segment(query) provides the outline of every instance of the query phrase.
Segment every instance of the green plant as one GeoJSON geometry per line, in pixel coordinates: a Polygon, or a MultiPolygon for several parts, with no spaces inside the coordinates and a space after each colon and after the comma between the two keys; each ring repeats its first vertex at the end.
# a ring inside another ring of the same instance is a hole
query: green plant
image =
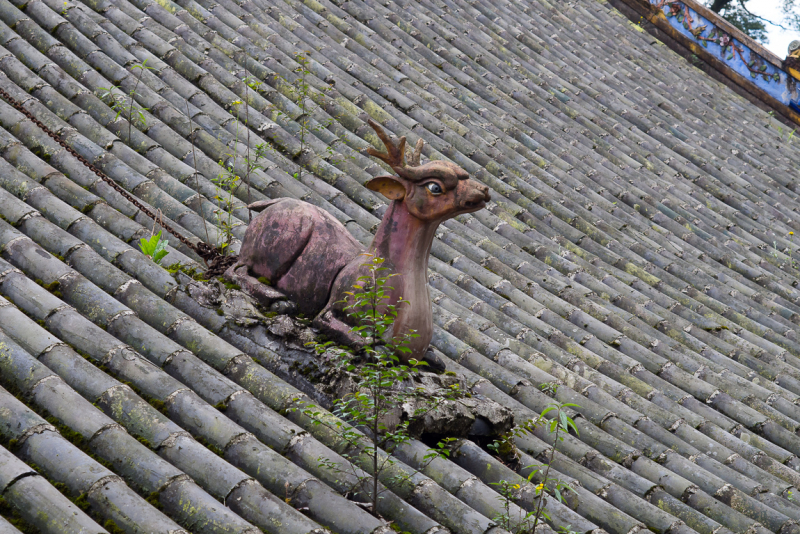
{"type": "MultiPolygon", "coordinates": [[[[540,481],[534,488],[534,496],[535,508],[521,517],[511,517],[510,504],[516,499],[516,492],[521,488],[520,484],[503,480],[493,483],[504,510],[493,519],[500,525],[514,534],[523,534],[534,533],[541,520],[552,521],[543,506],[548,492],[552,493],[559,502],[564,502],[565,491],[575,491],[558,478],[550,477],[550,470],[556,454],[559,442],[563,441],[563,433],[567,433],[571,430],[578,434],[578,430],[572,418],[568,415],[567,408],[580,407],[571,403],[560,403],[556,402],[547,406],[537,418],[527,421],[487,447],[491,450],[506,457],[509,444],[513,447],[513,438],[532,430],[539,425],[544,425],[555,438],[542,477],[536,477],[542,470],[542,466],[536,465],[525,466],[525,470],[529,470],[527,482],[536,478],[540,481]],[[547,415],[556,412],[552,419],[547,420],[547,415]]],[[[557,384],[545,383],[540,386],[545,393],[554,396],[557,390],[557,384]]],[[[558,531],[567,534],[571,533],[568,526],[561,526],[558,531]]]]}
{"type": "MultiPolygon", "coordinates": [[[[222,229],[223,241],[216,244],[222,255],[226,254],[233,239],[233,229],[236,225],[233,214],[233,209],[236,189],[240,186],[241,178],[237,172],[240,124],[237,113],[235,121],[235,135],[231,151],[225,154],[227,162],[220,160],[218,163],[222,170],[212,181],[216,186],[216,192],[214,198],[220,208],[214,211],[217,225],[222,229]]],[[[231,101],[231,107],[243,104],[241,100],[231,101]]],[[[249,155],[249,145],[247,151],[249,155]]]]}
{"type": "MultiPolygon", "coordinates": [[[[264,165],[259,162],[264,159],[271,148],[267,143],[260,143],[255,146],[255,151],[251,153],[250,132],[250,128],[248,127],[246,133],[247,133],[246,146],[246,154],[244,158],[245,164],[245,182],[247,189],[247,199],[246,204],[250,205],[250,176],[253,171],[264,169],[264,165]]],[[[252,89],[257,92],[263,83],[254,76],[251,75],[244,78],[245,88],[245,103],[249,102],[249,90],[252,89]]],[[[246,124],[249,126],[249,106],[246,106],[245,112],[246,118],[246,124]]],[[[248,223],[251,222],[251,214],[248,209],[248,223]]]]}
{"type": "MultiPolygon", "coordinates": [[[[254,76],[250,75],[243,79],[245,86],[245,122],[247,127],[246,134],[246,153],[245,160],[246,166],[245,181],[247,188],[247,200],[246,204],[250,205],[250,175],[254,170],[264,168],[257,163],[260,157],[263,157],[266,151],[266,144],[257,144],[255,158],[251,161],[249,110],[249,90],[252,89],[257,92],[260,88],[261,84],[260,80],[254,76]]],[[[248,223],[251,222],[251,215],[248,209],[248,223]]]]}
{"type": "MultiPolygon", "coordinates": [[[[194,134],[194,128],[189,106],[189,101],[186,99],[186,111],[187,119],[189,122],[189,137],[192,148],[192,153],[193,167],[195,182],[195,190],[198,194],[200,193],[199,180],[199,176],[197,168],[196,152],[194,134]]],[[[210,241],[207,224],[205,217],[202,217],[206,240],[204,241],[210,245],[210,241]]]]}
{"type": "MultiPolygon", "coordinates": [[[[214,211],[217,225],[222,231],[223,241],[217,244],[218,249],[225,255],[229,247],[233,240],[233,228],[235,227],[233,213],[234,193],[241,179],[235,170],[236,162],[236,154],[234,149],[233,154],[226,154],[231,157],[226,165],[221,159],[219,163],[222,170],[212,181],[216,186],[216,192],[214,198],[220,207],[214,211]]],[[[238,120],[237,122],[237,132],[238,130],[238,120]]]]}
{"type": "Polygon", "coordinates": [[[141,128],[146,126],[146,118],[144,112],[149,109],[138,105],[135,101],[135,97],[140,95],[137,91],[145,70],[154,70],[147,66],[147,58],[142,63],[132,66],[131,71],[138,69],[139,73],[136,79],[134,86],[127,95],[127,98],[120,93],[118,88],[115,84],[108,88],[100,87],[100,98],[107,101],[110,107],[117,113],[114,120],[122,116],[128,121],[128,143],[131,143],[132,127],[135,120],[141,128]]]}
{"type": "Polygon", "coordinates": [[[160,265],[161,260],[169,253],[166,249],[168,241],[161,239],[162,231],[160,231],[156,234],[152,234],[149,238],[141,238],[139,241],[140,248],[143,254],[152,259],[155,263],[160,265]]]}
{"type": "MultiPolygon", "coordinates": [[[[295,86],[302,114],[302,121],[300,121],[300,155],[302,156],[306,149],[306,137],[308,134],[308,128],[307,124],[308,120],[307,112],[308,114],[307,100],[310,94],[311,90],[310,86],[307,82],[307,75],[312,74],[308,69],[308,58],[309,50],[296,55],[296,60],[300,65],[300,75],[299,82],[295,86]]],[[[298,180],[302,179],[303,168],[301,167],[299,171],[293,175],[298,180]]]]}
{"type": "MultiPolygon", "coordinates": [[[[435,410],[441,403],[460,395],[460,388],[455,385],[432,394],[424,394],[422,389],[409,385],[412,377],[425,363],[412,359],[407,366],[399,364],[398,354],[409,353],[408,340],[417,335],[412,333],[399,340],[383,340],[396,320],[398,307],[407,303],[401,299],[397,304],[388,303],[388,293],[392,288],[387,285],[393,274],[386,274],[382,258],[374,257],[366,264],[367,274],[359,278],[352,292],[347,292],[346,311],[359,322],[352,330],[362,336],[366,343],[360,356],[351,349],[335,346],[333,342],[311,343],[317,353],[340,370],[350,374],[356,382],[356,390],[334,401],[333,412],[339,419],[332,419],[314,406],[307,406],[302,412],[312,419],[314,425],[324,425],[348,445],[343,456],[350,462],[347,468],[357,481],[352,490],[360,491],[369,500],[373,513],[377,515],[378,501],[383,490],[379,486],[380,475],[395,463],[394,459],[382,451],[390,445],[395,447],[407,443],[411,438],[409,428],[411,421],[435,410]],[[391,425],[386,423],[395,407],[408,403],[416,406],[410,419],[391,425]],[[359,462],[369,475],[364,475],[354,466],[359,462]]],[[[429,463],[436,458],[449,456],[449,447],[456,438],[442,438],[434,448],[430,448],[422,460],[429,463]]],[[[329,459],[322,457],[318,459],[320,467],[344,473],[343,468],[329,459]]],[[[399,475],[391,480],[395,483],[403,483],[408,477],[399,475]]]]}

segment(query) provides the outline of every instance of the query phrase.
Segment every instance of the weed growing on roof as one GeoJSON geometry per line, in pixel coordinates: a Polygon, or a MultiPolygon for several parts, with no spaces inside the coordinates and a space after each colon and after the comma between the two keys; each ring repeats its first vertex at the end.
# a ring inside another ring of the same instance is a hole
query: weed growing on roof
{"type": "MultiPolygon", "coordinates": [[[[199,194],[200,190],[199,185],[199,175],[197,169],[196,150],[195,146],[193,121],[191,115],[189,107],[189,101],[186,99],[186,113],[189,124],[189,137],[192,148],[193,172],[194,170],[195,185],[194,190],[199,194]]],[[[201,217],[203,221],[204,230],[207,244],[210,244],[210,241],[207,224],[205,217],[201,217]]]]}
{"type": "MultiPolygon", "coordinates": [[[[502,458],[516,455],[516,449],[514,445],[514,438],[531,431],[538,426],[545,426],[554,437],[553,444],[550,450],[546,466],[538,465],[527,466],[524,470],[530,470],[526,480],[530,483],[535,479],[538,483],[534,487],[534,509],[519,517],[512,517],[509,506],[520,496],[521,485],[504,480],[491,483],[499,494],[498,498],[503,506],[503,511],[492,519],[502,527],[514,534],[525,534],[534,533],[539,523],[543,520],[550,522],[551,518],[544,508],[547,493],[552,493],[559,502],[565,502],[565,492],[575,490],[559,479],[549,475],[559,443],[564,439],[563,434],[572,431],[577,435],[578,430],[573,420],[568,414],[567,408],[580,407],[576,404],[555,402],[546,407],[538,417],[530,420],[515,428],[508,434],[486,446],[502,458]],[[547,419],[547,414],[554,414],[551,420],[547,419]]],[[[558,388],[558,384],[546,383],[541,385],[541,389],[550,396],[554,396],[558,388]]],[[[558,531],[564,534],[572,534],[568,526],[559,526],[558,531]]]]}
{"type": "Polygon", "coordinates": [[[128,122],[128,143],[131,144],[132,127],[135,120],[141,128],[146,127],[146,119],[144,113],[148,108],[140,106],[135,101],[135,97],[141,95],[137,92],[142,77],[145,70],[153,70],[152,67],[147,66],[147,58],[142,63],[132,66],[131,71],[138,69],[139,71],[136,81],[133,87],[126,97],[122,95],[117,86],[113,85],[110,88],[100,87],[100,98],[108,102],[109,106],[117,113],[115,121],[121,116],[125,117],[128,122]]]}
{"type": "MultiPolygon", "coordinates": [[[[320,131],[326,128],[335,122],[333,117],[312,128],[308,126],[309,118],[310,114],[318,107],[318,103],[313,99],[314,92],[311,86],[307,81],[307,76],[313,73],[308,69],[309,61],[308,57],[309,51],[305,51],[296,55],[296,60],[300,65],[300,78],[295,84],[294,88],[298,99],[301,111],[301,115],[298,119],[300,127],[300,139],[301,143],[300,152],[301,157],[306,152],[306,141],[307,137],[311,131],[320,131]],[[310,98],[314,105],[309,105],[308,101],[310,98]]],[[[335,152],[329,144],[326,148],[327,157],[332,158],[335,152]]],[[[302,166],[300,171],[294,174],[294,178],[300,180],[303,174],[302,166]]]]}
{"type": "MultiPolygon", "coordinates": [[[[395,447],[410,441],[409,426],[411,421],[389,423],[394,408],[409,402],[419,406],[412,415],[413,419],[422,417],[434,410],[443,402],[461,395],[457,384],[430,397],[424,397],[419,389],[405,385],[426,364],[413,359],[406,365],[401,365],[397,354],[409,354],[408,342],[415,334],[411,333],[401,339],[382,342],[396,320],[398,307],[406,302],[402,300],[396,305],[388,303],[389,281],[396,274],[386,274],[387,268],[382,266],[385,259],[374,257],[366,264],[368,272],[359,278],[352,292],[347,293],[349,299],[345,310],[359,322],[352,330],[363,337],[366,344],[363,350],[365,362],[357,365],[359,358],[350,348],[335,346],[332,341],[310,344],[320,356],[327,359],[335,366],[354,377],[358,389],[334,401],[333,418],[313,405],[302,409],[303,414],[311,418],[314,425],[322,425],[334,432],[345,445],[342,455],[349,462],[345,467],[328,458],[318,457],[319,466],[332,471],[354,475],[356,482],[349,492],[359,493],[369,500],[373,514],[377,516],[379,497],[386,490],[380,487],[379,478],[396,463],[391,456],[381,451],[389,446],[395,447]],[[363,474],[356,466],[357,462],[368,474],[363,474]]],[[[437,458],[449,456],[449,446],[456,438],[444,438],[423,457],[428,463],[437,458]]],[[[407,475],[391,479],[395,484],[407,482],[407,475]]]]}
{"type": "MultiPolygon", "coordinates": [[[[238,155],[236,148],[239,143],[239,121],[237,116],[235,124],[236,134],[231,152],[226,154],[227,162],[222,160],[218,162],[222,170],[212,181],[216,186],[216,193],[214,197],[220,209],[214,210],[217,226],[221,228],[223,241],[217,243],[217,247],[223,255],[227,253],[233,240],[233,228],[235,227],[233,214],[234,204],[234,192],[239,186],[241,179],[236,170],[238,155]]],[[[243,104],[241,100],[231,102],[231,106],[243,104]]]]}
{"type": "MultiPolygon", "coordinates": [[[[255,161],[251,162],[250,133],[249,110],[249,89],[252,88],[257,92],[262,82],[253,76],[248,76],[244,78],[245,88],[245,114],[246,136],[246,154],[245,158],[246,168],[245,182],[247,187],[247,199],[246,204],[250,205],[250,174],[257,164],[258,158],[256,154],[255,161]]],[[[248,209],[248,223],[251,223],[251,213],[248,209]]]]}
{"type": "MultiPolygon", "coordinates": [[[[775,111],[771,109],[767,114],[769,118],[768,123],[764,126],[767,128],[772,128],[773,124],[772,119],[775,118],[775,111]]],[[[782,140],[784,136],[784,132],[783,128],[779,123],[773,127],[779,132],[779,138],[782,140]]],[[[796,132],[796,129],[792,129],[788,134],[787,139],[787,143],[792,144],[794,136],[796,132]]]]}
{"type": "MultiPolygon", "coordinates": [[[[308,119],[307,114],[307,99],[310,93],[310,87],[307,81],[307,75],[312,73],[308,69],[308,57],[309,51],[304,51],[306,52],[297,54],[296,60],[300,65],[300,79],[296,86],[300,106],[302,114],[302,120],[300,123],[300,157],[305,153],[305,142],[308,131],[307,123],[308,119]]],[[[301,167],[299,171],[294,174],[294,178],[298,180],[302,178],[303,169],[301,167]]]]}
{"type": "Polygon", "coordinates": [[[139,245],[141,252],[149,258],[156,264],[160,265],[161,261],[168,253],[166,249],[167,244],[167,240],[161,238],[162,232],[160,229],[157,233],[153,234],[148,238],[140,238],[139,245]]]}

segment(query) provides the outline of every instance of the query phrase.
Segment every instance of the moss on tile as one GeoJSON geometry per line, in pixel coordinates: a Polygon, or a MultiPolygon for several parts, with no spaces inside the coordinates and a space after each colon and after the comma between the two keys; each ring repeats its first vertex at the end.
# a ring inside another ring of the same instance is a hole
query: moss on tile
{"type": "Polygon", "coordinates": [[[8,502],[0,495],[0,515],[24,534],[39,534],[39,529],[29,524],[22,518],[17,509],[8,502]]]}

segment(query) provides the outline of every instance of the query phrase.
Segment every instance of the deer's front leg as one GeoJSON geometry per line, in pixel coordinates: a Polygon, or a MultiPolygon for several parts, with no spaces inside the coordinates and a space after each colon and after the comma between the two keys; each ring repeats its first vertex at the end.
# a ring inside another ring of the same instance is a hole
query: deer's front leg
{"type": "Polygon", "coordinates": [[[224,278],[229,281],[240,286],[245,292],[254,298],[265,307],[269,308],[274,302],[287,299],[286,295],[259,281],[248,273],[248,266],[237,262],[226,270],[224,274],[224,278]]]}
{"type": "Polygon", "coordinates": [[[338,344],[345,345],[359,351],[367,344],[367,340],[356,332],[352,332],[352,326],[347,324],[338,318],[330,307],[325,307],[315,318],[312,325],[328,338],[338,344]]]}

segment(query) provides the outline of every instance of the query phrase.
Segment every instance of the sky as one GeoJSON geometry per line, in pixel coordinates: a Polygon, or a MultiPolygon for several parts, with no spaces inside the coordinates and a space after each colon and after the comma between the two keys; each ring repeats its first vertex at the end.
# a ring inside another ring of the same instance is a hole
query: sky
{"type": "MultiPolygon", "coordinates": [[[[767,24],[769,42],[764,46],[774,53],[780,58],[784,58],[787,52],[787,48],[791,40],[800,39],[800,35],[795,32],[785,31],[778,27],[767,24]]],[[[767,19],[777,22],[781,22],[782,14],[780,8],[782,0],[752,0],[747,3],[747,8],[752,12],[767,19]]]]}

